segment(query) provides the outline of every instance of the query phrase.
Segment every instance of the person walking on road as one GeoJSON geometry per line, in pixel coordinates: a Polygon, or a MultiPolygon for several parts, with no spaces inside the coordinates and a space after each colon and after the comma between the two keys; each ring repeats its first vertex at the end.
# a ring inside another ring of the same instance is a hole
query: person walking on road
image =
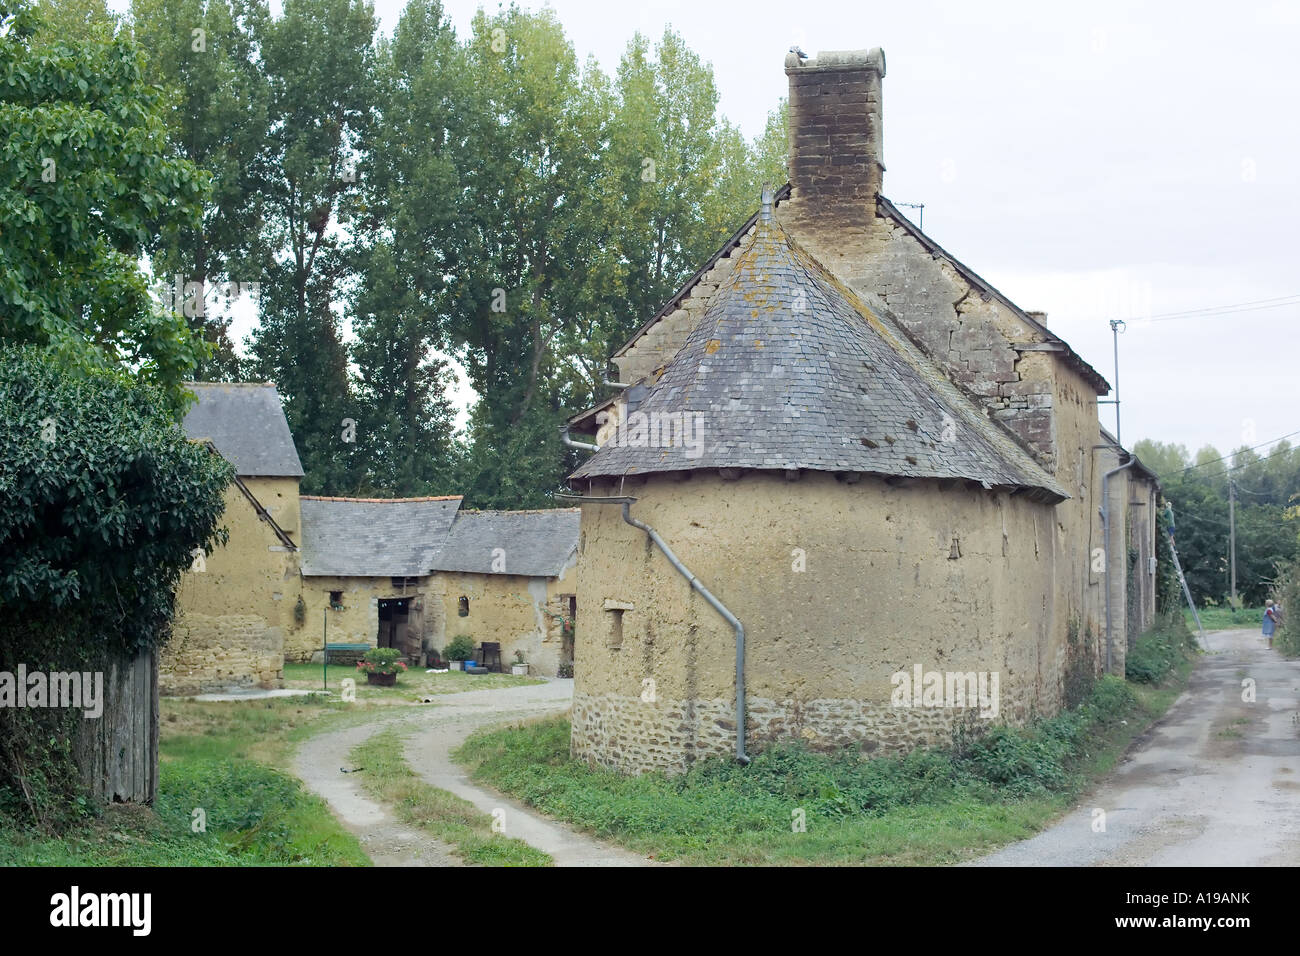
{"type": "Polygon", "coordinates": [[[1268,640],[1268,646],[1271,650],[1273,643],[1273,637],[1277,621],[1277,615],[1275,611],[1273,600],[1268,600],[1264,611],[1262,623],[1262,633],[1268,640]]]}

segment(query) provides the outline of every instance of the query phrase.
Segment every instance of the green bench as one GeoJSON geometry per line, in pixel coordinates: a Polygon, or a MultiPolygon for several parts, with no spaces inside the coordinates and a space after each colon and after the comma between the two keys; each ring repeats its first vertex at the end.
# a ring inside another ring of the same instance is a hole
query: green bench
{"type": "Polygon", "coordinates": [[[335,651],[364,653],[371,649],[369,644],[365,643],[326,643],[324,646],[324,662],[328,665],[330,652],[335,651]]]}

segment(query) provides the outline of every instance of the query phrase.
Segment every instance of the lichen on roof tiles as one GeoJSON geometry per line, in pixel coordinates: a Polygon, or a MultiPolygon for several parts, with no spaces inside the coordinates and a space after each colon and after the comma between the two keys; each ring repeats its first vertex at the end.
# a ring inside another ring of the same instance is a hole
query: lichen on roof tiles
{"type": "Polygon", "coordinates": [[[883,309],[873,310],[800,247],[776,222],[761,220],[733,257],[735,264],[679,352],[616,434],[573,474],[574,479],[709,468],[802,469],[923,478],[960,478],[995,486],[1038,489],[1055,498],[1067,497],[1053,479],[978,409],[908,339],[883,309]]]}

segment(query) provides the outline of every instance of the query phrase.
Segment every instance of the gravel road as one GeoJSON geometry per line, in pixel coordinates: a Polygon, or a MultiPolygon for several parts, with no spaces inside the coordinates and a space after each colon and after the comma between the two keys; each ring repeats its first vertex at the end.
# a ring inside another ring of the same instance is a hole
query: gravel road
{"type": "Polygon", "coordinates": [[[1063,865],[1101,866],[1296,866],[1300,860],[1300,662],[1286,660],[1268,648],[1258,629],[1209,632],[1207,653],[1198,662],[1187,688],[1159,723],[1138,740],[1117,768],[1062,821],[1034,837],[974,861],[973,865],[1016,866],[1063,865]],[[1254,701],[1243,700],[1246,681],[1254,681],[1254,701]]]}

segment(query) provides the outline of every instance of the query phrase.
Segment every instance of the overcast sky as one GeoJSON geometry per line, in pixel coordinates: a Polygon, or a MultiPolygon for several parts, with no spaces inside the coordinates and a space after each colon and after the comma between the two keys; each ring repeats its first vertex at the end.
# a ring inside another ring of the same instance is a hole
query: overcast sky
{"type": "MultiPolygon", "coordinates": [[[[1119,340],[1124,443],[1147,438],[1226,450],[1300,431],[1300,235],[1300,0],[1225,4],[1088,2],[1067,12],[1036,2],[767,2],[551,0],[580,58],[593,54],[610,73],[634,30],[656,37],[670,23],[714,69],[724,113],[752,137],[787,90],[782,58],[792,42],[809,52],[882,46],[888,56],[884,92],[885,194],[896,202],[924,203],[924,229],[942,246],[1026,309],[1047,311],[1049,325],[1114,384],[1110,318],[1130,319],[1119,340]],[[1167,313],[1289,298],[1288,305],[1188,318],[1150,319],[1167,313]]],[[[443,0],[459,34],[465,33],[480,1],[443,0]]],[[[383,30],[391,33],[405,0],[375,0],[383,30]]],[[[1101,421],[1113,430],[1113,408],[1103,408],[1101,421]]]]}

